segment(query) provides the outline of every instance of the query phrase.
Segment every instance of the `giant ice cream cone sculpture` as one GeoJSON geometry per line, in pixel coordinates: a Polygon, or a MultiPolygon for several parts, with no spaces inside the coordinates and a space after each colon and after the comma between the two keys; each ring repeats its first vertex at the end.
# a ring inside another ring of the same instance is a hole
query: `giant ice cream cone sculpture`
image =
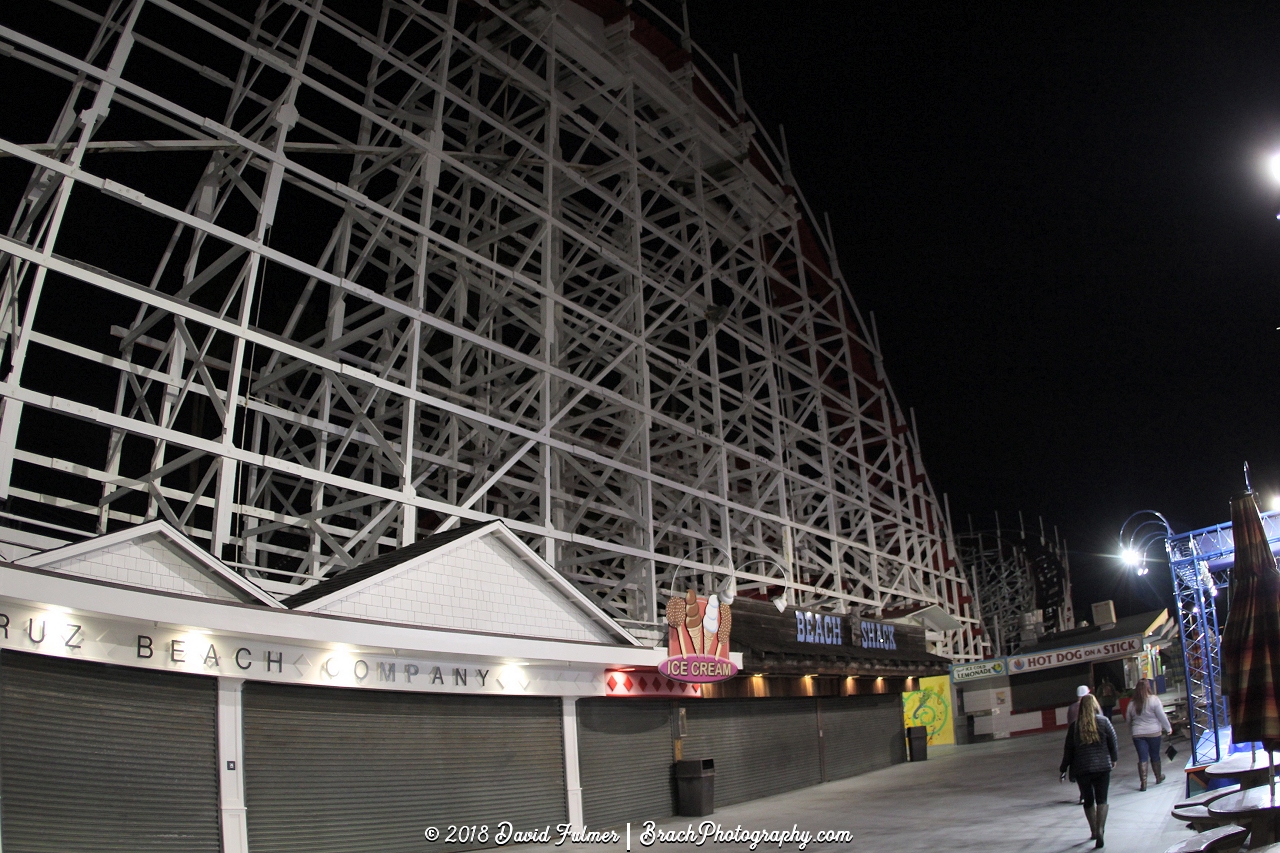
{"type": "Polygon", "coordinates": [[[705,611],[702,622],[704,653],[715,657],[718,644],[718,632],[720,612],[717,596],[713,594],[708,597],[705,606],[705,611]]]}
{"type": "Polygon", "coordinates": [[[719,604],[718,645],[717,651],[719,656],[725,659],[729,659],[729,640],[731,631],[732,617],[730,605],[726,603],[719,604]]]}
{"type": "Polygon", "coordinates": [[[693,588],[682,594],[674,594],[667,602],[666,616],[668,625],[668,657],[658,665],[659,672],[668,679],[689,684],[701,684],[717,682],[736,675],[740,668],[730,659],[729,646],[731,615],[728,603],[721,601],[719,595],[711,595],[701,600],[693,588]]]}
{"type": "Polygon", "coordinates": [[[667,609],[667,620],[670,627],[670,634],[668,650],[669,654],[674,655],[678,651],[680,655],[686,655],[688,651],[683,637],[686,617],[686,599],[673,596],[668,600],[667,609]]]}
{"type": "Polygon", "coordinates": [[[702,608],[695,591],[691,589],[686,592],[686,617],[685,624],[692,646],[689,651],[692,654],[702,654],[703,646],[702,608]]]}

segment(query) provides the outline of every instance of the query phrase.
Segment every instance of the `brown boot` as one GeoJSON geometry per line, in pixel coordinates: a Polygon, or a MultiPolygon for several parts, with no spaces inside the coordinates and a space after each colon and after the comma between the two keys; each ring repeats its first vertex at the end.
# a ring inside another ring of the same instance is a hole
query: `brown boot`
{"type": "Polygon", "coordinates": [[[1159,759],[1155,757],[1152,757],[1151,762],[1151,766],[1155,779],[1156,784],[1159,784],[1165,781],[1165,776],[1161,771],[1161,763],[1159,759]]]}
{"type": "Polygon", "coordinates": [[[1139,767],[1140,791],[1147,791],[1148,762],[1139,762],[1138,769],[1139,767]]]}

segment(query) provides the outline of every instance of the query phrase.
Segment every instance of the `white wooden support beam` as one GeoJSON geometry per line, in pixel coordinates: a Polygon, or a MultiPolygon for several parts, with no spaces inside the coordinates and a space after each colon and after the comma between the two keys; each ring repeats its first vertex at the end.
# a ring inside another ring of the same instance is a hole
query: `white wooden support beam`
{"type": "Polygon", "coordinates": [[[217,748],[219,771],[220,810],[222,845],[222,853],[248,853],[247,818],[244,790],[242,695],[244,679],[219,677],[217,689],[217,748]]]}
{"type": "Polygon", "coordinates": [[[565,773],[569,823],[577,830],[581,830],[585,827],[583,807],[583,798],[580,774],[576,698],[565,696],[562,700],[565,773]]]}

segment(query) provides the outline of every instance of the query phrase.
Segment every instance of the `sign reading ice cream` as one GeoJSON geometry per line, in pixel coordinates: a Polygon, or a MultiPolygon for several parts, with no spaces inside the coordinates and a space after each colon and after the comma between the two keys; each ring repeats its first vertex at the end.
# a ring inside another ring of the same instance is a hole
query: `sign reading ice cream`
{"type": "Polygon", "coordinates": [[[691,683],[709,683],[729,679],[738,672],[738,667],[729,660],[729,639],[732,619],[729,605],[718,601],[715,595],[699,598],[693,590],[689,590],[684,597],[673,596],[667,604],[668,638],[668,658],[659,665],[659,672],[674,680],[691,683]]]}

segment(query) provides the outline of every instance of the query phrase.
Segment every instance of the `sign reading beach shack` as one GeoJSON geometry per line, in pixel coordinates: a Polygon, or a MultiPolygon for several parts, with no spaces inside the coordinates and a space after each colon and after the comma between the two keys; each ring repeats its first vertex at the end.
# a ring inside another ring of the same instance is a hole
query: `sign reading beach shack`
{"type": "Polygon", "coordinates": [[[659,665],[659,672],[673,680],[690,683],[710,683],[727,679],[738,673],[738,667],[729,660],[729,641],[732,618],[729,605],[718,601],[715,594],[703,599],[690,589],[683,597],[673,596],[667,603],[667,617],[669,629],[668,658],[659,665]]]}

